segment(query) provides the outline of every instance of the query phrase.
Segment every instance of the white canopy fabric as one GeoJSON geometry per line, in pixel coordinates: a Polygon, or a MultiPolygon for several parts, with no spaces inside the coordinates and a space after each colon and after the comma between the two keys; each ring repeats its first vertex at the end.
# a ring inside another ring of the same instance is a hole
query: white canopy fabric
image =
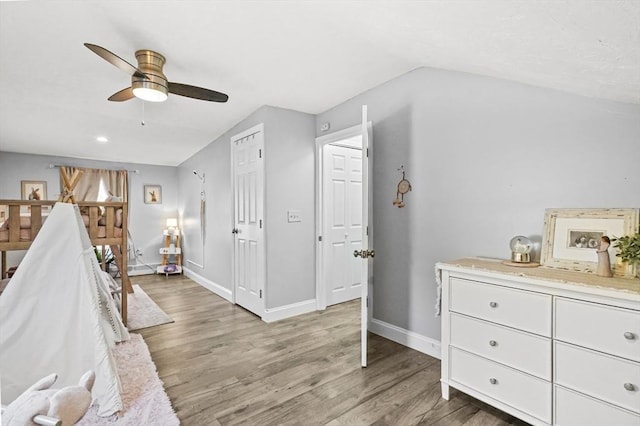
{"type": "Polygon", "coordinates": [[[128,332],[120,320],[116,305],[110,295],[108,282],[100,269],[77,205],[56,203],[6,289],[0,297],[0,375],[2,404],[8,404],[39,379],[51,373],[58,373],[56,388],[77,384],[81,376],[88,370],[95,370],[96,378],[92,393],[95,402],[99,404],[98,415],[109,416],[123,409],[120,382],[111,348],[118,342],[129,338],[128,332]]]}

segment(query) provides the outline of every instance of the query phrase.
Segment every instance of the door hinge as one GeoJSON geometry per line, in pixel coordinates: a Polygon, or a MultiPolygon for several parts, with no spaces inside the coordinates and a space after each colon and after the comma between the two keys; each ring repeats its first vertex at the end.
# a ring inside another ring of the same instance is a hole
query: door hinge
{"type": "Polygon", "coordinates": [[[262,149],[259,149],[259,158],[262,158],[262,149]]]}
{"type": "Polygon", "coordinates": [[[322,236],[318,236],[318,241],[321,242],[323,241],[322,236]]]}
{"type": "Polygon", "coordinates": [[[368,237],[369,233],[369,226],[367,226],[366,229],[366,234],[368,237]]]}
{"type": "Polygon", "coordinates": [[[259,222],[259,226],[262,230],[262,219],[260,219],[259,222]]]}
{"type": "Polygon", "coordinates": [[[367,148],[366,151],[366,157],[369,157],[369,148],[367,148]]]}
{"type": "Polygon", "coordinates": [[[262,298],[262,290],[263,289],[259,290],[259,296],[261,300],[262,298]]]}
{"type": "Polygon", "coordinates": [[[369,305],[369,298],[367,295],[366,302],[366,306],[368,309],[369,305]]]}

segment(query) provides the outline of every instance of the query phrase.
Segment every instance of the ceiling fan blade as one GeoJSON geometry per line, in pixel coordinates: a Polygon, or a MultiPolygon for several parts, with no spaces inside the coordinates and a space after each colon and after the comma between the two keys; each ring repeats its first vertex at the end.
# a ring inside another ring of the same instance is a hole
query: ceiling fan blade
{"type": "Polygon", "coordinates": [[[201,100],[216,102],[227,102],[228,98],[226,94],[211,90],[194,86],[184,84],[169,82],[168,85],[168,89],[169,93],[201,100]]]}
{"type": "Polygon", "coordinates": [[[108,50],[100,46],[93,44],[87,43],[83,44],[89,49],[108,62],[130,75],[134,75],[141,78],[148,78],[145,74],[136,67],[131,64],[108,50]]]}
{"type": "Polygon", "coordinates": [[[131,87],[130,87],[123,89],[110,96],[108,99],[110,101],[120,102],[129,100],[135,97],[135,96],[131,87]]]}

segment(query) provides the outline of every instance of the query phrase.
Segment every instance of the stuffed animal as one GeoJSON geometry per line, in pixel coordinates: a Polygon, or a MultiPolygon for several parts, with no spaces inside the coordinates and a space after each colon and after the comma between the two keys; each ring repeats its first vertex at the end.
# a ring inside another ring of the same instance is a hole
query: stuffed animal
{"type": "Polygon", "coordinates": [[[81,419],[87,411],[92,401],[91,392],[95,379],[94,371],[89,371],[82,376],[77,386],[70,386],[60,389],[50,389],[57,379],[57,374],[52,374],[39,380],[10,404],[6,408],[2,414],[2,426],[21,426],[36,425],[32,419],[39,414],[60,419],[63,426],[71,426],[81,419]]]}

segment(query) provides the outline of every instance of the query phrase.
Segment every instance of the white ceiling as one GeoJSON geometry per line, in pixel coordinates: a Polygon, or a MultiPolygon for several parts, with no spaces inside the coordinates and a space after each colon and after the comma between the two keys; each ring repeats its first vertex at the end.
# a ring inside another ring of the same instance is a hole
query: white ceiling
{"type": "Polygon", "coordinates": [[[421,66],[456,70],[497,77],[589,96],[640,104],[640,1],[539,0],[519,1],[494,0],[368,1],[233,1],[0,1],[0,151],[22,152],[140,163],[178,165],[261,106],[269,105],[318,114],[372,87],[421,66]],[[206,102],[172,95],[162,104],[144,103],[137,99],[122,103],[107,102],[108,96],[130,85],[129,77],[82,46],[85,41],[98,44],[135,64],[134,51],[152,48],[168,58],[164,71],[170,81],[200,86],[227,93],[231,99],[225,104],[206,102]],[[94,140],[102,134],[111,141],[103,145],[94,140]]]}

